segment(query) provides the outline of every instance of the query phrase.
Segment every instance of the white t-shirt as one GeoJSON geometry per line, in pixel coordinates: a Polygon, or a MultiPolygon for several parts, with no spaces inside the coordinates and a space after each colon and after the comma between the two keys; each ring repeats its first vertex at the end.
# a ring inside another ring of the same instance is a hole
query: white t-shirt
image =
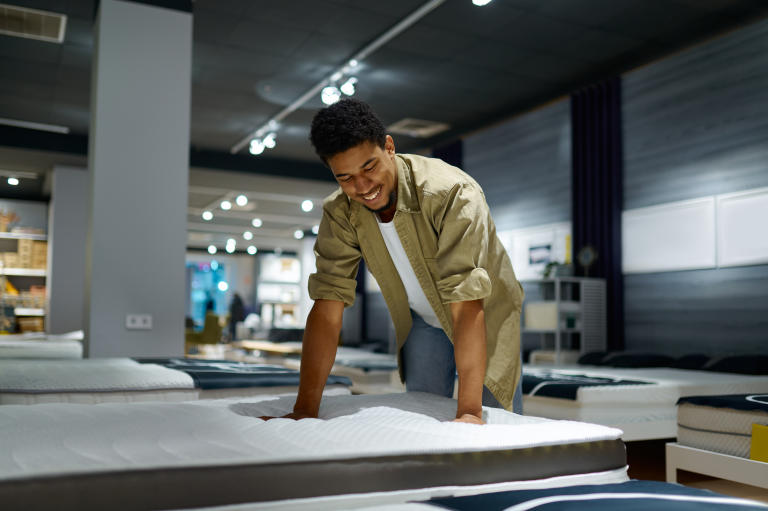
{"type": "Polygon", "coordinates": [[[410,308],[418,314],[428,325],[438,328],[442,328],[438,319],[433,309],[429,303],[417,278],[404,249],[393,222],[384,223],[379,220],[378,215],[375,215],[381,232],[390,255],[399,274],[406,291],[410,308]]]}

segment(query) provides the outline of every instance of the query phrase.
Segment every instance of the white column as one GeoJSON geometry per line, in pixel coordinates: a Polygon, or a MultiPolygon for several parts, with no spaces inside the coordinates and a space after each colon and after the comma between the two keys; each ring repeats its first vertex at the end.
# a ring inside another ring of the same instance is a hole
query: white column
{"type": "Polygon", "coordinates": [[[184,261],[186,241],[192,28],[192,13],[126,1],[100,0],[96,24],[95,53],[93,64],[89,153],[90,205],[87,250],[85,312],[86,356],[179,356],[184,350],[184,261]],[[151,316],[151,329],[137,330],[125,327],[128,314],[151,316]]]}
{"type": "Polygon", "coordinates": [[[88,218],[88,170],[83,168],[55,166],[52,173],[48,228],[47,308],[46,329],[49,334],[59,334],[84,329],[83,318],[87,222],[88,218]]]}

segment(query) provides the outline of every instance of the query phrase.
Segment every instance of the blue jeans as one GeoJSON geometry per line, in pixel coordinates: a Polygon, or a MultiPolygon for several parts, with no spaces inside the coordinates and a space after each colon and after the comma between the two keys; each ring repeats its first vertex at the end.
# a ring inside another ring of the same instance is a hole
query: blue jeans
{"type": "MultiPolygon", "coordinates": [[[[443,330],[429,325],[416,313],[411,311],[413,326],[402,348],[402,359],[407,391],[411,392],[415,391],[426,392],[453,398],[456,377],[456,370],[453,345],[443,330]]],[[[483,386],[482,405],[497,408],[503,408],[487,387],[483,386]]],[[[522,385],[519,381],[513,400],[513,411],[522,415],[522,385]]]]}

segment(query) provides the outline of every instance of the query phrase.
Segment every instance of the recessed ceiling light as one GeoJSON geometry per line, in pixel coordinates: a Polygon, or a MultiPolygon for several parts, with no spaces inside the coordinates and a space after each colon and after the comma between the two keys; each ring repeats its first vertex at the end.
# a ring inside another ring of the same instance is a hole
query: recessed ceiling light
{"type": "Polygon", "coordinates": [[[230,210],[232,206],[231,202],[227,200],[225,200],[220,203],[220,205],[221,209],[227,211],[225,210],[230,210]]]}
{"type": "Polygon", "coordinates": [[[212,255],[217,253],[217,247],[213,245],[209,245],[207,249],[209,254],[211,254],[212,255]]]}
{"type": "Polygon", "coordinates": [[[493,0],[472,0],[473,4],[477,6],[482,6],[486,5],[492,1],[493,0]]]}
{"type": "Polygon", "coordinates": [[[254,227],[258,228],[262,226],[262,220],[259,218],[254,218],[251,223],[254,227]]]}
{"type": "Polygon", "coordinates": [[[256,254],[258,250],[256,246],[251,245],[247,247],[247,253],[251,255],[255,255],[256,254]]]}
{"type": "Polygon", "coordinates": [[[302,239],[304,236],[304,234],[302,230],[296,230],[294,233],[294,238],[298,240],[302,239]]]}
{"type": "Polygon", "coordinates": [[[248,197],[243,194],[239,194],[235,200],[235,201],[238,206],[242,207],[248,204],[248,197]]]}
{"type": "Polygon", "coordinates": [[[225,281],[220,281],[217,286],[220,291],[225,292],[227,291],[229,287],[227,282],[225,281]]]}
{"type": "Polygon", "coordinates": [[[7,183],[12,186],[16,186],[20,183],[19,182],[18,178],[13,177],[9,177],[7,180],[7,183]]]}
{"type": "Polygon", "coordinates": [[[208,221],[212,220],[213,218],[213,214],[211,211],[205,210],[207,211],[203,211],[202,216],[203,220],[208,221]]]}
{"type": "Polygon", "coordinates": [[[253,233],[250,231],[245,231],[243,234],[243,238],[246,240],[252,240],[253,238],[253,233]]]}
{"type": "Polygon", "coordinates": [[[301,209],[305,212],[311,212],[314,207],[314,205],[312,201],[307,199],[308,200],[304,200],[301,204],[301,209]]]}
{"type": "Polygon", "coordinates": [[[317,235],[319,231],[319,225],[314,225],[311,230],[313,234],[317,235]]]}

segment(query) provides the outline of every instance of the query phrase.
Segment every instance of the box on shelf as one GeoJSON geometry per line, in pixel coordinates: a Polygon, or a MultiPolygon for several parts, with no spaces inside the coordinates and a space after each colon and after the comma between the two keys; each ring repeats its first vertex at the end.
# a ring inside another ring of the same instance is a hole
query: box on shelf
{"type": "Polygon", "coordinates": [[[4,252],[2,254],[4,267],[9,268],[19,268],[19,258],[17,252],[4,252]]]}
{"type": "Polygon", "coordinates": [[[532,302],[526,304],[524,316],[525,328],[532,329],[540,329],[553,330],[558,328],[558,310],[556,302],[532,302]]]}
{"type": "Polygon", "coordinates": [[[28,317],[20,316],[15,318],[21,333],[32,332],[40,332],[44,331],[44,323],[42,317],[28,317]]]}
{"type": "Polygon", "coordinates": [[[32,268],[32,258],[34,241],[29,239],[19,239],[18,242],[18,268],[32,268]]]}
{"type": "Polygon", "coordinates": [[[40,269],[46,268],[47,264],[47,241],[33,241],[32,245],[31,258],[31,268],[40,269]]]}

